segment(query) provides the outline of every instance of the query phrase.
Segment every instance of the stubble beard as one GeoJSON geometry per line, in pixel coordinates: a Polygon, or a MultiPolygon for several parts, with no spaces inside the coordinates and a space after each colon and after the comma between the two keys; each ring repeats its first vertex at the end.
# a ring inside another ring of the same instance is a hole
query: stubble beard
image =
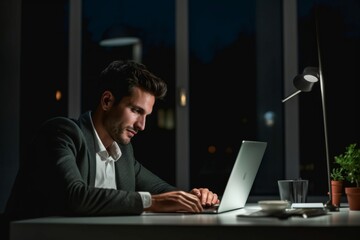
{"type": "Polygon", "coordinates": [[[112,134],[114,135],[112,136],[114,140],[115,141],[120,144],[125,145],[129,144],[131,140],[131,139],[127,137],[126,130],[126,128],[122,129],[117,128],[113,128],[112,134]]]}

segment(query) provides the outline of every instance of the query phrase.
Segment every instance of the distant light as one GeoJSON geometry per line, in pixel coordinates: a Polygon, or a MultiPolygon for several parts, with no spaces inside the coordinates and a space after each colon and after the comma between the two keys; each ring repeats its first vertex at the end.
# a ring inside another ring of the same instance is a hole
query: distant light
{"type": "Polygon", "coordinates": [[[269,111],[265,113],[264,116],[265,125],[269,127],[272,127],[275,123],[275,113],[271,111],[269,111]]]}
{"type": "Polygon", "coordinates": [[[211,154],[214,154],[216,151],[216,147],[214,145],[210,145],[208,148],[208,152],[211,154]]]}
{"type": "Polygon", "coordinates": [[[170,130],[174,129],[175,125],[174,120],[174,112],[171,108],[166,110],[161,108],[157,110],[157,124],[159,128],[170,130]]]}
{"type": "Polygon", "coordinates": [[[182,88],[181,90],[180,88],[180,105],[181,107],[185,107],[187,103],[186,90],[182,88]]]}
{"type": "Polygon", "coordinates": [[[60,90],[57,90],[55,96],[56,100],[59,101],[61,100],[62,96],[62,94],[60,90]]]}

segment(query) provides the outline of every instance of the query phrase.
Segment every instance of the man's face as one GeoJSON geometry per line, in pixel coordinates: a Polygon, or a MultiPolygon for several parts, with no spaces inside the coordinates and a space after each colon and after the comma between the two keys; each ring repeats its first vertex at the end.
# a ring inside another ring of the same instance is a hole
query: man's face
{"type": "Polygon", "coordinates": [[[107,131],[112,138],[119,143],[124,144],[128,144],[131,140],[131,138],[135,136],[137,132],[145,129],[146,117],[152,113],[153,107],[155,103],[155,97],[149,93],[144,91],[136,86],[132,91],[132,96],[124,97],[117,105],[113,105],[111,109],[107,112],[104,120],[104,124],[107,131]]]}

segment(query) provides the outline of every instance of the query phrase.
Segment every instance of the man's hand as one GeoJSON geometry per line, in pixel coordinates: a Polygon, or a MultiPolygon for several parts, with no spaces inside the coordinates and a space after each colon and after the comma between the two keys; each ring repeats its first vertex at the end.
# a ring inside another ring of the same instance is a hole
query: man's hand
{"type": "Polygon", "coordinates": [[[191,193],[186,192],[182,191],[174,191],[160,194],[152,195],[152,203],[151,207],[143,210],[153,212],[194,212],[194,213],[203,211],[202,205],[198,196],[191,193]]]}
{"type": "Polygon", "coordinates": [[[189,192],[197,196],[200,200],[202,206],[204,207],[208,207],[219,203],[220,201],[217,194],[215,193],[214,193],[207,188],[194,188],[189,192]]]}

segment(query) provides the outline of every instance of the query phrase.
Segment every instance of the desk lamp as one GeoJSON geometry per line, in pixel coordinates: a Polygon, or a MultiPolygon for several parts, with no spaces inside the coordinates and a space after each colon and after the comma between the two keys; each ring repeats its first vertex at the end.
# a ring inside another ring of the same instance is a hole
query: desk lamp
{"type": "Polygon", "coordinates": [[[315,67],[307,67],[303,70],[302,74],[297,75],[293,80],[293,83],[297,91],[291,95],[286,98],[282,100],[283,103],[296,95],[301,92],[307,92],[311,91],[313,86],[316,82],[320,81],[320,88],[322,104],[323,121],[324,131],[325,148],[326,154],[328,189],[328,193],[329,199],[324,205],[325,208],[330,211],[339,211],[338,207],[332,204],[331,176],[330,169],[329,151],[328,146],[327,124],[326,117],[325,94],[324,84],[322,71],[321,66],[322,66],[321,59],[320,49],[319,32],[318,19],[316,14],[316,20],[315,24],[316,30],[316,41],[318,58],[319,68],[315,67]]]}
{"type": "Polygon", "coordinates": [[[293,83],[297,91],[286,98],[282,100],[283,103],[296,95],[301,92],[307,92],[311,91],[313,86],[316,82],[320,81],[320,86],[322,103],[323,121],[324,128],[325,146],[326,153],[327,171],[328,178],[329,200],[323,206],[330,211],[339,211],[339,208],[332,204],[332,193],[331,189],[330,168],[329,154],[328,147],[327,126],[326,117],[325,98],[324,85],[322,75],[321,68],[311,67],[306,67],[303,72],[303,73],[298,75],[293,79],[293,83]]]}

